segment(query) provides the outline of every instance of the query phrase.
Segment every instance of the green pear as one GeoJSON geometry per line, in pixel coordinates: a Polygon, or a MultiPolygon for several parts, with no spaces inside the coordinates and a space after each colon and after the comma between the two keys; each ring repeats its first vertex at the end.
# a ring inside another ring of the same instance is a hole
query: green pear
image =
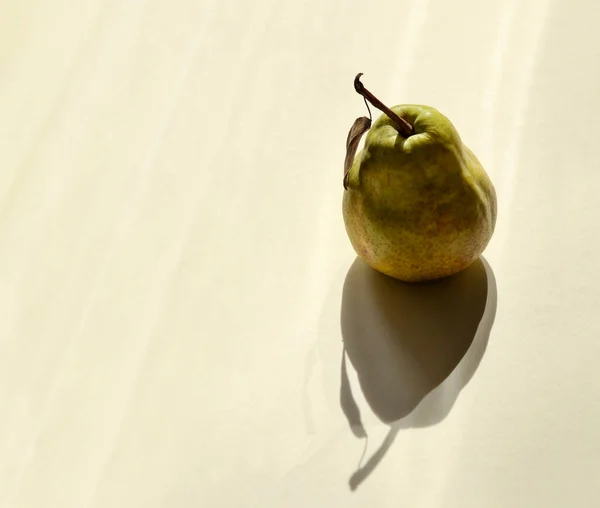
{"type": "Polygon", "coordinates": [[[497,209],[496,193],[493,184],[476,156],[462,141],[456,129],[448,118],[432,107],[421,105],[398,105],[388,109],[363,86],[358,75],[354,84],[358,92],[384,112],[374,123],[368,132],[363,149],[352,159],[344,181],[343,214],[346,230],[354,250],[372,268],[392,277],[408,282],[426,281],[450,276],[466,268],[478,258],[489,243],[495,228],[497,209]]]}

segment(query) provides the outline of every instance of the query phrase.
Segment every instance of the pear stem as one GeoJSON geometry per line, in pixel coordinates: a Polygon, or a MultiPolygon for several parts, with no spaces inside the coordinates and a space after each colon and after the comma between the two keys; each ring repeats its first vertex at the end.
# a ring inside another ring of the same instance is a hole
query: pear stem
{"type": "Polygon", "coordinates": [[[391,109],[384,104],[368,90],[364,86],[360,79],[363,73],[356,74],[354,81],[354,87],[357,93],[364,97],[364,99],[370,102],[375,107],[380,110],[390,118],[396,125],[400,133],[405,137],[410,137],[413,133],[413,129],[412,125],[392,111],[391,109]]]}

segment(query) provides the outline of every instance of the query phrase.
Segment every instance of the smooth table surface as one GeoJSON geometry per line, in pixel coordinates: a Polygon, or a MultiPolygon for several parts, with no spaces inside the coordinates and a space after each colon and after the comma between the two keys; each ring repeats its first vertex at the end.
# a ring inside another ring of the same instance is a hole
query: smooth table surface
{"type": "Polygon", "coordinates": [[[557,1],[396,0],[370,2],[169,0],[3,0],[0,49],[0,508],[309,507],[595,507],[600,496],[600,256],[598,197],[600,193],[600,3],[591,0],[557,1]],[[409,289],[375,273],[358,262],[344,231],[341,208],[344,144],[352,121],[367,112],[351,83],[356,72],[364,72],[363,83],[388,103],[428,103],[446,114],[484,164],[496,187],[500,207],[496,232],[481,261],[460,276],[437,285],[409,289]]]}

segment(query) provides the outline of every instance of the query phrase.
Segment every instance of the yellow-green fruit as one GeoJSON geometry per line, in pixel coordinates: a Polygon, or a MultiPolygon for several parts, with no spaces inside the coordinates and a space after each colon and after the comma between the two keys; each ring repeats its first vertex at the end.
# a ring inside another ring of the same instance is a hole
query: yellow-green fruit
{"type": "Polygon", "coordinates": [[[478,258],[487,245],[494,231],[497,209],[495,189],[484,169],[472,151],[464,144],[452,123],[436,109],[420,105],[399,105],[390,109],[413,126],[413,135],[406,137],[400,134],[397,127],[387,115],[382,114],[368,131],[364,147],[356,156],[348,176],[348,187],[343,196],[343,213],[346,229],[352,245],[359,256],[376,270],[403,281],[412,282],[441,278],[461,271],[478,258]]]}

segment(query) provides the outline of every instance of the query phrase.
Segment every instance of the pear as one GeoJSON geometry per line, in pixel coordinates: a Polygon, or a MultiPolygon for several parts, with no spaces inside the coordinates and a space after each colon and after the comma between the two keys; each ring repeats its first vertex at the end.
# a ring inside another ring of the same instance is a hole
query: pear
{"type": "Polygon", "coordinates": [[[476,156],[464,143],[450,120],[435,108],[423,105],[406,104],[387,108],[362,85],[359,73],[355,80],[355,89],[383,112],[368,130],[363,149],[348,162],[344,179],[343,214],[347,234],[357,255],[377,271],[406,282],[417,282],[447,277],[462,271],[477,260],[488,244],[494,231],[497,213],[497,199],[493,184],[476,156]]]}

